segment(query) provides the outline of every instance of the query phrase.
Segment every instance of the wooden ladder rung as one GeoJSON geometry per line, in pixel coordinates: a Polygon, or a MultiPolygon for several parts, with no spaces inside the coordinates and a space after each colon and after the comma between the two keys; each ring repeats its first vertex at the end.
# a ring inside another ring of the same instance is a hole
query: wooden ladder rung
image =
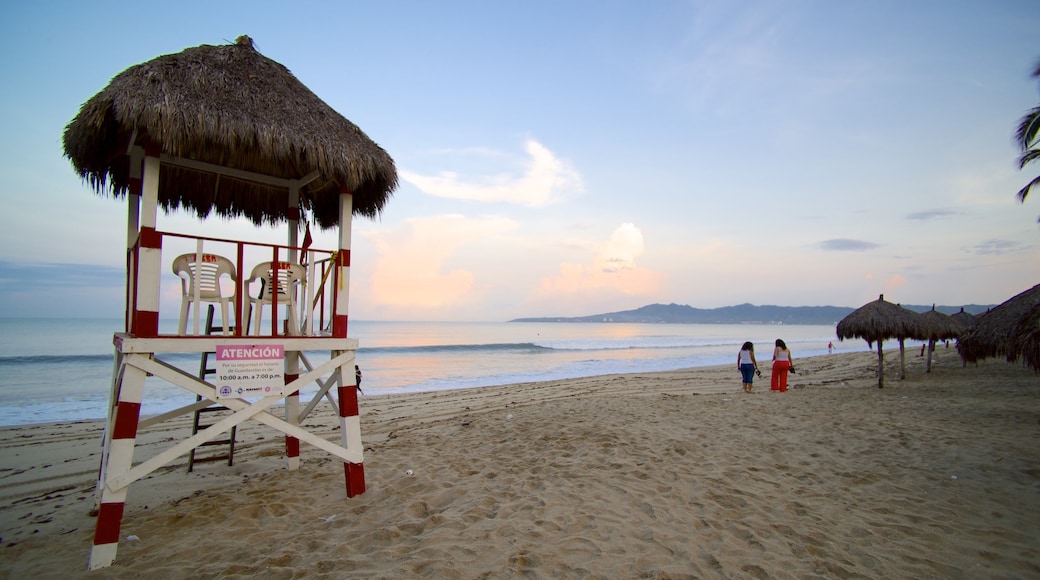
{"type": "Polygon", "coordinates": [[[202,463],[206,463],[219,461],[223,461],[228,459],[228,455],[212,455],[214,456],[198,457],[193,460],[194,464],[202,463]]]}
{"type": "MultiPolygon", "coordinates": [[[[233,463],[237,425],[229,430],[227,438],[211,440],[203,443],[189,452],[188,465],[188,473],[193,470],[194,464],[217,461],[226,460],[230,467],[233,463]],[[196,457],[197,448],[218,445],[227,446],[227,453],[219,455],[211,455],[204,457],[196,457]]],[[[192,429],[194,435],[212,425],[200,424],[200,418],[204,413],[221,412],[230,412],[229,408],[219,405],[212,405],[195,411],[192,429]]],[[[203,379],[207,376],[216,373],[215,369],[208,366],[210,353],[202,353],[202,358],[200,362],[199,377],[203,379]]],[[[223,326],[214,326],[213,321],[215,311],[214,306],[210,305],[207,311],[206,329],[208,334],[223,331],[223,326]]],[[[201,401],[202,397],[198,396],[196,401],[201,401]]],[[[229,330],[235,330],[232,325],[229,330]]]]}

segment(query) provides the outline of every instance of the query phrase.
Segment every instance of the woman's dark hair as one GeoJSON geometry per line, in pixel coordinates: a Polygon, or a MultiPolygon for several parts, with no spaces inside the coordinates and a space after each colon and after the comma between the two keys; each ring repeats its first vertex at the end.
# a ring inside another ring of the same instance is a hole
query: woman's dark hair
{"type": "Polygon", "coordinates": [[[745,350],[753,352],[753,343],[749,341],[747,341],[742,345],[741,350],[745,350]]]}
{"type": "Polygon", "coordinates": [[[788,350],[784,341],[780,339],[777,339],[775,343],[776,346],[779,347],[784,350],[788,350]]]}

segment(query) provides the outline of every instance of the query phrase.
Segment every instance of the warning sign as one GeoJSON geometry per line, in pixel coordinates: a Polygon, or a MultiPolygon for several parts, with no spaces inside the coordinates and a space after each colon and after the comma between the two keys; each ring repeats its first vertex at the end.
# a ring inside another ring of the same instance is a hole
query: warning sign
{"type": "Polygon", "coordinates": [[[234,398],[254,396],[284,396],[284,345],[217,345],[216,350],[216,372],[217,398],[234,398]]]}

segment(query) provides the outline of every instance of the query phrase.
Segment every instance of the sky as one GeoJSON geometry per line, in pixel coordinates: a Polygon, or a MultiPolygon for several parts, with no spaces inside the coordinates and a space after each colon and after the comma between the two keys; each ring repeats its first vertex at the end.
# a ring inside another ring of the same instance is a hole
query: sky
{"type": "MultiPolygon", "coordinates": [[[[362,320],[502,321],[522,317],[591,315],[668,302],[710,309],[737,304],[858,307],[879,297],[902,304],[996,304],[1040,282],[1040,191],[1021,204],[1014,195],[1040,168],[1018,169],[1013,133],[1021,116],[1040,103],[1040,82],[1030,76],[1040,58],[1040,13],[1034,0],[886,0],[694,1],[526,0],[522,2],[391,1],[197,2],[7,2],[0,10],[0,187],[6,207],[0,214],[0,316],[122,316],[126,202],[98,195],[77,176],[62,149],[62,132],[84,103],[127,67],[200,44],[226,44],[243,34],[387,151],[395,161],[401,183],[379,218],[353,220],[349,317],[362,320]]],[[[160,217],[159,229],[284,244],[286,231],[213,218],[203,222],[182,213],[160,217]]],[[[336,249],[335,232],[315,232],[315,247],[336,249]]]]}

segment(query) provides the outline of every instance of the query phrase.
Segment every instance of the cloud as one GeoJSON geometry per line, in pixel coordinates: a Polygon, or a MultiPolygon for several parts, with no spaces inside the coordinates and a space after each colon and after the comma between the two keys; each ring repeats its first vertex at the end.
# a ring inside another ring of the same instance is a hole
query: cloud
{"type": "Polygon", "coordinates": [[[950,210],[932,210],[928,211],[916,212],[907,215],[907,219],[924,221],[934,219],[941,218],[957,214],[957,212],[950,210]]]}
{"type": "Polygon", "coordinates": [[[865,251],[880,247],[879,244],[858,240],[840,238],[821,241],[816,245],[821,249],[827,251],[865,251]]]}
{"type": "Polygon", "coordinates": [[[663,280],[663,274],[637,266],[636,260],[644,251],[645,246],[641,230],[631,223],[624,223],[614,230],[606,242],[601,244],[597,254],[591,257],[588,264],[560,263],[558,274],[543,278],[539,290],[540,295],[612,293],[626,295],[647,295],[659,290],[663,280]]]}
{"type": "Polygon", "coordinates": [[[531,207],[543,207],[558,202],[568,194],[584,191],[582,177],[566,163],[558,158],[546,147],[534,140],[528,140],[525,145],[528,156],[524,172],[520,175],[506,173],[483,178],[466,179],[454,172],[444,171],[436,176],[426,176],[404,170],[400,172],[401,177],[425,193],[440,197],[485,202],[499,202],[531,207]]]}
{"type": "Polygon", "coordinates": [[[894,290],[904,287],[907,283],[906,278],[899,274],[893,274],[887,278],[884,284],[885,292],[894,294],[894,290]]]}
{"type": "Polygon", "coordinates": [[[613,232],[603,252],[604,272],[617,272],[636,269],[635,258],[643,253],[644,247],[642,232],[631,223],[624,223],[613,232]]]}
{"type": "Polygon", "coordinates": [[[409,219],[401,229],[371,232],[363,234],[375,249],[370,284],[358,290],[362,299],[377,309],[393,308],[426,309],[454,307],[472,303],[478,287],[477,277],[471,269],[451,266],[451,261],[462,247],[478,242],[487,245],[489,236],[515,229],[516,225],[512,220],[498,217],[470,219],[460,215],[443,215],[409,219]]]}
{"type": "Polygon", "coordinates": [[[0,261],[0,316],[23,317],[29,316],[52,317],[101,317],[118,316],[124,311],[125,279],[125,268],[94,264],[28,263],[0,261]]]}
{"type": "Polygon", "coordinates": [[[24,289],[28,287],[43,288],[49,287],[62,288],[105,287],[123,288],[125,284],[125,268],[91,264],[35,263],[22,263],[7,261],[0,261],[0,287],[7,287],[14,284],[24,289]]]}
{"type": "Polygon", "coordinates": [[[981,242],[973,247],[968,249],[968,252],[983,255],[1002,255],[1022,252],[1027,248],[1018,242],[1006,240],[992,239],[981,242]]]}

